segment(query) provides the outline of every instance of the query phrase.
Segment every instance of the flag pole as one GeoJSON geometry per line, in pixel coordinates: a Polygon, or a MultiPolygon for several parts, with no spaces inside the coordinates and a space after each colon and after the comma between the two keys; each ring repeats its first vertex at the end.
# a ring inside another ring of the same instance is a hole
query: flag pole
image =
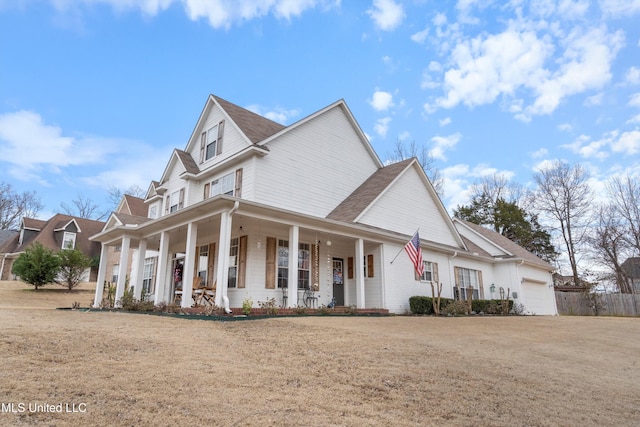
{"type": "MultiPolygon", "coordinates": [[[[393,263],[400,254],[404,249],[404,245],[392,260],[391,260],[390,264],[394,264],[393,263]]],[[[411,237],[412,239],[414,235],[415,236],[416,233],[419,233],[420,228],[418,228],[415,234],[411,237]]],[[[421,245],[420,246],[421,248],[421,245]]]]}

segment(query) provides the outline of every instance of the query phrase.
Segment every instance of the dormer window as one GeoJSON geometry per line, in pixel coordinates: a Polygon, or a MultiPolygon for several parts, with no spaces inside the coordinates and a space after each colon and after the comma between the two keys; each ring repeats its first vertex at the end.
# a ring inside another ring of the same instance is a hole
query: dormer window
{"type": "Polygon", "coordinates": [[[201,146],[200,163],[213,158],[222,152],[222,143],[224,131],[224,120],[205,131],[201,135],[201,146]]]}
{"type": "Polygon", "coordinates": [[[62,249],[74,249],[75,247],[76,237],[76,233],[68,232],[64,232],[62,247],[62,249]]]}

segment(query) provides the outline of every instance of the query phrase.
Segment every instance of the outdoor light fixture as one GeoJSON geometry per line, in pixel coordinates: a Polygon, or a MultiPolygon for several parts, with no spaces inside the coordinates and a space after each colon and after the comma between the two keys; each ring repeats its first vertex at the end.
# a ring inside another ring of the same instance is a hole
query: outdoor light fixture
{"type": "Polygon", "coordinates": [[[495,288],[495,284],[492,283],[490,287],[490,291],[491,293],[495,292],[496,286],[495,288]]]}
{"type": "Polygon", "coordinates": [[[331,240],[327,240],[326,244],[327,246],[331,246],[332,244],[331,240]]]}

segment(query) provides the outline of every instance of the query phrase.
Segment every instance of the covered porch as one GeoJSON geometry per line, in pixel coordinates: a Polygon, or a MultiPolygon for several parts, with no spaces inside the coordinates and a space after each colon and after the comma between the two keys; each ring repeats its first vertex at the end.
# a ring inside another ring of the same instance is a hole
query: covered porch
{"type": "Polygon", "coordinates": [[[125,224],[106,229],[92,238],[103,243],[93,307],[100,307],[109,267],[108,247],[119,247],[119,260],[114,301],[118,301],[124,294],[127,284],[132,288],[136,299],[147,298],[157,305],[174,303],[177,294],[182,308],[191,307],[194,303],[205,304],[214,303],[229,313],[233,307],[242,307],[244,301],[250,299],[256,309],[259,303],[274,299],[277,306],[285,308],[305,307],[311,309],[326,306],[345,306],[358,309],[384,308],[383,243],[374,231],[353,225],[277,209],[257,203],[218,195],[163,217],[138,224],[125,224]],[[149,264],[155,269],[149,278],[149,264]]]}

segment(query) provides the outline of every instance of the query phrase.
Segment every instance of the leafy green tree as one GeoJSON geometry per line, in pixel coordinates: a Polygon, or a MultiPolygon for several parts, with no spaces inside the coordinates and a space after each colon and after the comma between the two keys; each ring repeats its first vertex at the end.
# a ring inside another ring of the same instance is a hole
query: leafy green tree
{"type": "Polygon", "coordinates": [[[51,250],[46,248],[41,244],[37,242],[28,247],[16,260],[13,264],[12,269],[12,273],[18,275],[21,280],[34,286],[36,290],[45,285],[54,282],[59,270],[59,259],[51,250]]]}
{"type": "Polygon", "coordinates": [[[79,284],[83,276],[85,271],[91,264],[91,259],[87,257],[78,249],[64,249],[57,253],[57,256],[59,260],[60,270],[59,270],[57,283],[61,284],[71,290],[79,284]]]}
{"type": "Polygon", "coordinates": [[[557,256],[555,248],[551,242],[551,236],[540,224],[536,215],[526,212],[514,202],[509,202],[499,197],[495,202],[484,193],[473,198],[469,206],[459,206],[454,212],[455,217],[490,228],[508,238],[519,245],[543,259],[550,262],[554,261],[557,256]]]}

